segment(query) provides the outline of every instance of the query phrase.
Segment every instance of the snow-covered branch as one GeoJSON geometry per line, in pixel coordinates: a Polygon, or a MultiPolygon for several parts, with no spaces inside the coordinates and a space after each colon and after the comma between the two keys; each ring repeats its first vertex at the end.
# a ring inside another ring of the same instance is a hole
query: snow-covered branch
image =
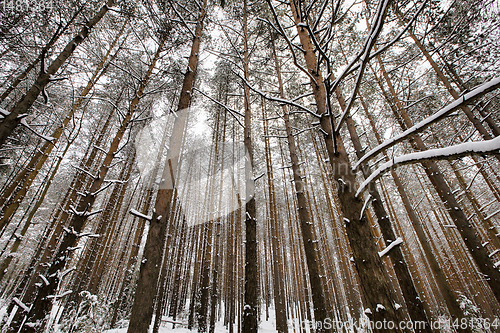
{"type": "Polygon", "coordinates": [[[497,77],[485,83],[459,98],[425,119],[416,124],[402,133],[388,140],[377,146],[364,155],[353,167],[354,170],[358,169],[361,164],[369,159],[373,158],[378,153],[389,148],[413,135],[421,132],[436,122],[444,118],[457,109],[484,95],[485,94],[494,90],[500,88],[500,77],[497,77]]]}
{"type": "Polygon", "coordinates": [[[39,133],[35,130],[26,122],[26,118],[24,117],[20,120],[20,124],[27,128],[29,130],[34,134],[44,140],[52,143],[55,139],[54,137],[49,136],[45,136],[39,133]]]}
{"type": "Polygon", "coordinates": [[[142,218],[146,220],[150,221],[152,220],[152,216],[145,215],[141,213],[134,209],[132,209],[131,208],[130,213],[133,215],[137,217],[142,218]]]}
{"type": "Polygon", "coordinates": [[[86,174],[93,179],[97,179],[97,176],[90,173],[89,171],[85,170],[84,169],[77,166],[71,165],[71,166],[77,170],[86,174]]]}
{"type": "MultiPolygon", "coordinates": [[[[358,54],[357,58],[360,62],[359,70],[355,80],[354,87],[350,96],[348,99],[348,103],[337,124],[335,131],[339,132],[341,127],[353,104],[360,87],[364,72],[370,58],[369,57],[371,50],[374,46],[376,41],[378,38],[383,27],[389,4],[392,0],[388,0],[379,2],[379,5],[375,21],[370,31],[370,34],[366,40],[362,51],[358,54]]],[[[333,84],[332,91],[334,91],[338,86],[340,82],[338,78],[333,84]]],[[[344,77],[347,75],[343,73],[340,77],[344,77]]]]}
{"type": "Polygon", "coordinates": [[[383,250],[379,252],[378,251],[379,257],[383,257],[385,255],[396,246],[401,244],[403,243],[403,239],[400,237],[399,236],[396,240],[391,243],[383,250]]]}
{"type": "Polygon", "coordinates": [[[397,157],[396,157],[382,165],[369,176],[361,185],[356,194],[357,197],[364,191],[369,183],[379,178],[388,170],[395,166],[408,164],[419,163],[422,161],[427,160],[449,159],[474,154],[498,153],[500,149],[500,137],[495,138],[490,140],[484,141],[468,142],[444,148],[433,149],[425,151],[412,153],[397,157]]]}

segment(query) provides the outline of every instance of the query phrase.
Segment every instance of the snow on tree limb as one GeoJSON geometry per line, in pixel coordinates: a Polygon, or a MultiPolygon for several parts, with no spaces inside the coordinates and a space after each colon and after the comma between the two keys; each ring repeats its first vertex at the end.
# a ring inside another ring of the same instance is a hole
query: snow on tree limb
{"type": "Polygon", "coordinates": [[[379,257],[383,257],[385,255],[396,246],[401,244],[403,243],[403,239],[400,237],[399,236],[396,240],[391,243],[383,250],[379,252],[378,251],[379,257]]]}
{"type": "Polygon", "coordinates": [[[372,196],[373,195],[369,194],[366,199],[362,208],[359,219],[361,220],[370,202],[371,202],[372,196]]]}
{"type": "Polygon", "coordinates": [[[34,134],[44,140],[52,143],[55,139],[54,137],[46,136],[39,133],[35,130],[26,122],[26,118],[23,117],[20,121],[20,124],[27,128],[29,130],[34,134]]]}
{"type": "Polygon", "coordinates": [[[367,153],[354,165],[353,170],[357,170],[362,163],[372,158],[380,152],[389,148],[413,135],[421,132],[436,122],[444,118],[457,109],[484,95],[485,94],[494,90],[500,88],[500,77],[496,77],[467,93],[430,116],[416,124],[402,133],[390,139],[375,147],[367,153]]]}
{"type": "Polygon", "coordinates": [[[62,298],[74,292],[72,290],[68,290],[66,291],[61,294],[57,295],[49,295],[45,297],[48,299],[54,298],[52,299],[56,300],[59,298],[62,298]]]}
{"type": "Polygon", "coordinates": [[[243,77],[238,73],[234,71],[232,72],[239,77],[244,83],[246,85],[253,91],[266,99],[273,101],[278,102],[282,104],[287,104],[295,107],[308,113],[317,118],[321,117],[316,113],[301,105],[291,101],[292,100],[287,100],[282,98],[274,97],[254,87],[243,77]]]}
{"type": "MultiPolygon", "coordinates": [[[[353,104],[359,89],[365,69],[368,63],[371,50],[374,46],[382,30],[387,12],[388,7],[391,1],[387,0],[379,3],[375,17],[375,22],[373,23],[368,36],[365,41],[365,44],[363,48],[358,54],[355,59],[355,61],[360,61],[360,67],[354,83],[354,87],[350,96],[348,99],[348,103],[336,125],[335,132],[339,132],[343,124],[344,120],[347,116],[353,104]]],[[[338,79],[336,79],[332,85],[332,91],[334,91],[347,74],[348,66],[338,79]]],[[[354,65],[354,62],[350,63],[354,65]]]]}
{"type": "Polygon", "coordinates": [[[28,313],[30,310],[31,309],[27,306],[21,301],[16,297],[15,297],[11,300],[18,305],[24,312],[28,313]]]}
{"type": "Polygon", "coordinates": [[[356,194],[357,197],[364,191],[369,183],[379,178],[388,170],[395,166],[408,164],[419,163],[426,160],[451,159],[472,154],[498,153],[500,149],[500,136],[493,139],[485,141],[468,142],[448,147],[435,149],[407,154],[402,156],[396,157],[382,165],[369,176],[360,186],[356,194]]]}
{"type": "Polygon", "coordinates": [[[137,217],[145,219],[149,221],[153,220],[152,219],[152,216],[145,215],[141,213],[134,209],[132,209],[131,208],[130,213],[133,215],[137,217]]]}

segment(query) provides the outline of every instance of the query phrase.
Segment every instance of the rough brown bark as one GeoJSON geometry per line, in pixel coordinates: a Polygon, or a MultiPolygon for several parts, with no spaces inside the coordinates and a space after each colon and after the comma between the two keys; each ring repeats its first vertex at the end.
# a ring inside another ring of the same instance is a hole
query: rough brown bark
{"type": "MultiPolygon", "coordinates": [[[[389,320],[398,322],[404,318],[395,310],[394,298],[388,283],[389,278],[378,255],[376,245],[368,223],[366,219],[366,214],[361,215],[363,205],[363,201],[355,195],[356,180],[351,168],[348,156],[339,133],[334,133],[331,120],[328,114],[326,90],[321,72],[317,71],[317,61],[311,39],[298,11],[296,2],[292,0],[290,4],[302,47],[305,60],[309,73],[314,79],[311,83],[318,113],[320,117],[320,126],[325,133],[324,138],[334,178],[338,187],[338,194],[347,233],[353,253],[354,259],[359,276],[363,295],[368,314],[371,320],[378,321],[389,320]],[[376,310],[379,305],[383,305],[384,311],[376,310]]],[[[396,329],[390,331],[398,332],[400,330],[396,329]]]]}
{"type": "MultiPolygon", "coordinates": [[[[402,253],[400,245],[390,251],[389,254],[394,269],[407,307],[410,318],[415,322],[421,322],[425,323],[425,327],[418,330],[420,332],[431,332],[431,328],[429,322],[425,313],[425,309],[413,283],[408,267],[402,253]]],[[[389,246],[392,241],[396,240],[396,235],[393,229],[392,224],[386,211],[379,193],[375,186],[370,186],[369,193],[373,199],[372,203],[377,220],[384,239],[385,246],[389,246]]],[[[351,140],[355,148],[357,157],[360,158],[365,154],[356,131],[354,121],[348,115],[346,121],[351,140]]],[[[365,179],[369,177],[371,173],[371,169],[366,163],[361,166],[363,175],[365,179]]],[[[345,103],[343,98],[338,93],[337,98],[341,104],[345,103]]]]}

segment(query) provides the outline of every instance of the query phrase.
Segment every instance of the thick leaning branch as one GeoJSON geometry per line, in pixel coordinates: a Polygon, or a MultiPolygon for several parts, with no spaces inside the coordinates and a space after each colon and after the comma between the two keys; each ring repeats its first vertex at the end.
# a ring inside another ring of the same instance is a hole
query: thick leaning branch
{"type": "Polygon", "coordinates": [[[374,181],[379,178],[388,170],[396,166],[419,163],[425,160],[431,160],[454,159],[465,156],[472,155],[480,155],[493,153],[497,153],[500,149],[500,137],[495,138],[490,140],[484,141],[468,142],[448,147],[428,150],[427,151],[411,153],[394,158],[388,162],[385,163],[373,172],[360,186],[356,194],[357,197],[364,191],[369,183],[374,181]]]}
{"type": "Polygon", "coordinates": [[[377,146],[364,155],[353,167],[354,170],[358,169],[362,163],[372,158],[377,154],[384,150],[389,148],[406,139],[413,135],[421,132],[433,124],[448,116],[451,113],[457,109],[494,90],[500,88],[500,77],[497,77],[476,88],[470,92],[463,95],[459,98],[437,112],[411,127],[402,133],[388,140],[377,146]]]}

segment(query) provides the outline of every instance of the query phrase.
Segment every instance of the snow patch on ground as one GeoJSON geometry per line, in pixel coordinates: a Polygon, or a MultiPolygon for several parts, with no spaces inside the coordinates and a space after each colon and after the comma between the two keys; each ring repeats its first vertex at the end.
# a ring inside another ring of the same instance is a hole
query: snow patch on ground
{"type": "MultiPolygon", "coordinates": [[[[175,329],[173,324],[166,321],[172,321],[172,318],[163,315],[162,319],[162,323],[159,330],[159,333],[167,333],[172,332],[179,333],[198,332],[197,326],[191,330],[187,329],[187,324],[175,324],[175,329]]],[[[273,308],[269,308],[269,317],[267,321],[265,320],[266,318],[265,310],[262,311],[261,316],[261,321],[259,324],[259,328],[258,332],[263,333],[272,333],[276,332],[276,325],[275,312],[273,308]]],[[[223,321],[218,321],[215,325],[215,332],[218,333],[224,332],[228,332],[228,328],[225,327],[223,321]]],[[[124,328],[110,329],[103,332],[104,333],[127,333],[127,327],[122,327],[124,328]]],[[[149,333],[153,332],[152,331],[152,324],[149,331],[149,333]]],[[[237,327],[235,324],[234,329],[236,333],[237,327]]],[[[291,331],[293,332],[293,328],[291,331]]],[[[1,311],[0,314],[1,317],[1,311]]]]}

